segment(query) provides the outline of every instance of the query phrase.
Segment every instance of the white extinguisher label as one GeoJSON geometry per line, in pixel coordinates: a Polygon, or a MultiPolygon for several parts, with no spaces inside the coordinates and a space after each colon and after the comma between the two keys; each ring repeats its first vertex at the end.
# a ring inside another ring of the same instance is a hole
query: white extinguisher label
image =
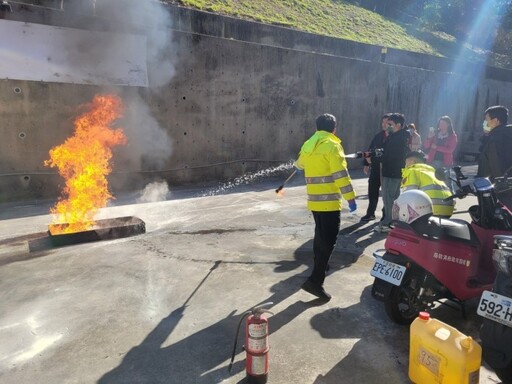
{"type": "Polygon", "coordinates": [[[266,373],[266,355],[262,355],[264,356],[252,356],[251,369],[251,374],[256,375],[261,375],[266,373]]]}
{"type": "Polygon", "coordinates": [[[249,350],[255,353],[260,353],[265,351],[267,347],[267,339],[268,338],[264,337],[260,339],[256,339],[248,338],[248,350],[249,350]]]}
{"type": "Polygon", "coordinates": [[[259,338],[263,337],[267,335],[267,323],[262,323],[260,324],[249,324],[248,328],[248,332],[250,337],[259,338]]]}

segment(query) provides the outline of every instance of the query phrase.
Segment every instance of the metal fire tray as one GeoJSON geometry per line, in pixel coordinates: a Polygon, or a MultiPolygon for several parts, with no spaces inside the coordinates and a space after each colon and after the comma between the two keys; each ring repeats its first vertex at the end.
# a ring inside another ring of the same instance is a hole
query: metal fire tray
{"type": "MultiPolygon", "coordinates": [[[[142,234],[146,232],[144,221],[136,217],[130,216],[116,218],[97,220],[92,228],[88,230],[79,232],[60,234],[52,234],[51,230],[52,226],[49,226],[48,232],[50,240],[53,246],[61,246],[89,242],[121,238],[142,234]]],[[[69,224],[58,224],[58,226],[65,226],[69,224]]]]}

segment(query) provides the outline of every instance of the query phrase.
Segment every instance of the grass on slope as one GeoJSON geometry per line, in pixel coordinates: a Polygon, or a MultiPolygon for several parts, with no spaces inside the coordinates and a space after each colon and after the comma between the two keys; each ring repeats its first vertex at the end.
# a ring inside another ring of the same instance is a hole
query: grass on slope
{"type": "Polygon", "coordinates": [[[177,2],[185,6],[240,18],[250,19],[269,24],[276,24],[308,32],[371,44],[436,55],[442,54],[428,42],[410,35],[403,26],[384,18],[378,14],[340,0],[179,0],[170,2],[177,2]]]}

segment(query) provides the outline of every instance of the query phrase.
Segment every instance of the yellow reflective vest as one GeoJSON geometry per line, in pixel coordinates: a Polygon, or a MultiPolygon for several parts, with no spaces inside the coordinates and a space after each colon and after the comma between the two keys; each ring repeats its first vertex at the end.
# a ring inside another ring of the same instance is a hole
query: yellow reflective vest
{"type": "Polygon", "coordinates": [[[402,170],[402,183],[401,185],[402,191],[414,189],[418,189],[423,191],[431,198],[433,205],[433,215],[438,216],[452,216],[454,209],[454,200],[446,202],[443,199],[452,195],[450,190],[443,181],[440,180],[435,177],[435,169],[429,165],[420,163],[418,164],[414,164],[402,170]]]}
{"type": "Polygon", "coordinates": [[[308,200],[307,205],[308,209],[312,211],[340,211],[342,206],[341,198],[348,200],[355,199],[356,195],[353,189],[348,171],[344,153],[340,139],[332,133],[324,131],[316,131],[316,133],[303,144],[297,160],[295,163],[296,168],[304,170],[307,189],[308,200]]]}

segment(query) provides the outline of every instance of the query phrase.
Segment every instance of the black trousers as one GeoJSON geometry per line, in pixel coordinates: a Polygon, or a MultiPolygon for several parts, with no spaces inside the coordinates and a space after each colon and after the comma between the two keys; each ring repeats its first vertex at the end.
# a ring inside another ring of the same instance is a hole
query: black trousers
{"type": "Polygon", "coordinates": [[[368,196],[369,204],[367,210],[367,215],[375,215],[376,210],[379,198],[379,192],[381,185],[381,181],[379,172],[374,172],[377,174],[370,173],[368,181],[368,196]]]}
{"type": "Polygon", "coordinates": [[[320,212],[312,211],[315,222],[315,233],[313,245],[314,259],[314,266],[313,271],[309,279],[315,284],[323,285],[326,273],[326,268],[336,243],[340,227],[340,211],[320,212]]]}

